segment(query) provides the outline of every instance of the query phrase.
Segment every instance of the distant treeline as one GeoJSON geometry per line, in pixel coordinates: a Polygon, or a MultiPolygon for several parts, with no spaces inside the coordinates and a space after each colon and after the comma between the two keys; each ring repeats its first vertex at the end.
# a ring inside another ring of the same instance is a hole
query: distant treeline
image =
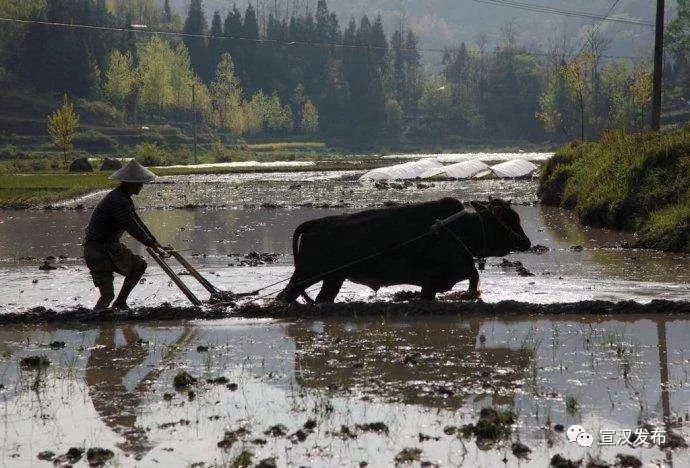
{"type": "MultiPolygon", "coordinates": [[[[261,22],[251,4],[242,12],[235,8],[224,17],[217,13],[207,16],[202,0],[192,0],[183,19],[170,9],[169,2],[85,0],[35,0],[23,2],[0,0],[1,15],[50,22],[122,28],[126,31],[76,28],[38,24],[4,24],[0,36],[0,77],[10,76],[28,92],[39,91],[108,101],[122,112],[127,122],[144,122],[152,118],[190,121],[195,114],[207,126],[230,135],[314,133],[327,137],[371,141],[398,139],[438,141],[451,137],[539,141],[597,137],[607,129],[641,129],[648,117],[651,89],[650,60],[606,57],[607,39],[595,28],[583,32],[581,51],[553,45],[544,54],[521,44],[512,28],[506,27],[499,45],[465,44],[447,48],[439,70],[424,69],[416,34],[403,25],[387,36],[380,17],[351,19],[344,26],[323,0],[319,0],[314,11],[299,16],[279,17],[271,13],[261,22]],[[148,31],[181,32],[185,35],[141,34],[135,30],[143,17],[148,31]]],[[[667,39],[666,100],[675,103],[690,99],[690,2],[679,0],[678,18],[669,25],[667,39]]]]}

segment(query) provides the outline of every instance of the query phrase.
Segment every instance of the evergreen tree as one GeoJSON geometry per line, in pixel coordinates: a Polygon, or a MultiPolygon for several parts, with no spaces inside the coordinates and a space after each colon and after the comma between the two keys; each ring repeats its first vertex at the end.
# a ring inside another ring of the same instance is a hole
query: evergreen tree
{"type": "Polygon", "coordinates": [[[421,80],[422,76],[421,67],[421,56],[418,47],[418,39],[416,35],[413,31],[409,30],[406,35],[404,45],[405,50],[403,56],[404,60],[404,76],[403,99],[402,104],[406,113],[410,114],[414,112],[421,93],[421,80]]]}
{"type": "Polygon", "coordinates": [[[168,24],[172,23],[173,18],[172,17],[172,11],[170,6],[170,2],[169,0],[165,0],[164,4],[163,13],[163,23],[168,24]]]}
{"type": "MultiPolygon", "coordinates": [[[[190,55],[192,66],[194,71],[201,79],[205,81],[209,79],[209,75],[210,64],[206,41],[205,37],[196,37],[184,36],[183,41],[190,55]]],[[[202,0],[191,0],[190,6],[183,30],[184,34],[201,35],[205,35],[207,29],[205,16],[202,4],[202,0]]]]}
{"type": "MultiPolygon", "coordinates": [[[[75,96],[87,96],[94,90],[98,81],[98,65],[93,55],[89,34],[80,34],[81,31],[68,28],[57,28],[39,24],[32,24],[28,29],[23,46],[23,68],[27,79],[38,87],[43,89],[68,93],[75,96]]],[[[91,13],[84,3],[65,0],[46,0],[45,16],[35,19],[53,22],[81,23],[86,24],[91,13]]]]}
{"type": "Polygon", "coordinates": [[[216,71],[221,55],[223,52],[223,40],[221,36],[223,35],[223,22],[219,12],[215,10],[213,17],[211,26],[210,35],[208,46],[209,70],[210,76],[215,76],[216,71]]]}
{"type": "Polygon", "coordinates": [[[243,42],[236,38],[243,36],[243,26],[242,15],[235,5],[232,10],[228,14],[225,19],[223,27],[223,35],[226,37],[223,39],[222,48],[223,53],[229,53],[232,59],[236,76],[242,81],[244,76],[245,64],[243,50],[243,42]]]}
{"type": "Polygon", "coordinates": [[[123,33],[119,46],[121,52],[130,54],[135,65],[138,63],[138,59],[137,40],[135,32],[130,27],[132,23],[131,16],[127,16],[124,21],[124,27],[127,28],[127,32],[123,33]]]}
{"type": "Polygon", "coordinates": [[[241,43],[243,63],[243,70],[242,83],[246,93],[252,96],[258,88],[260,81],[260,76],[261,64],[257,53],[258,51],[259,28],[258,21],[255,9],[250,3],[245,11],[244,20],[242,27],[242,41],[241,43]]]}
{"type": "Polygon", "coordinates": [[[386,49],[386,38],[381,35],[382,27],[378,19],[373,27],[366,15],[361,19],[359,28],[355,36],[356,52],[350,58],[349,69],[346,73],[349,83],[350,98],[352,102],[352,116],[356,132],[367,137],[378,136],[381,129],[385,124],[385,98],[383,90],[383,77],[386,49]]]}
{"type": "Polygon", "coordinates": [[[690,99],[690,0],[678,0],[677,4],[677,18],[669,23],[667,30],[667,36],[668,50],[673,60],[672,67],[669,67],[671,74],[669,82],[678,86],[679,95],[687,100],[690,99]]]}

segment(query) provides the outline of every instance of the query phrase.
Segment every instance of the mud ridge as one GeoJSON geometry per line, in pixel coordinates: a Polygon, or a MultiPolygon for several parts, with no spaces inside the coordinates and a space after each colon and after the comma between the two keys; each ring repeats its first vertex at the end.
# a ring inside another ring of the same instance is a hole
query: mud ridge
{"type": "Polygon", "coordinates": [[[568,303],[537,304],[514,301],[502,301],[497,303],[469,302],[416,301],[403,303],[383,302],[360,302],[325,304],[314,306],[298,304],[274,304],[262,305],[250,303],[233,308],[227,307],[174,307],[166,303],[156,307],[147,307],[125,312],[97,312],[84,308],[71,309],[60,311],[39,307],[18,313],[0,314],[0,324],[32,324],[78,322],[84,323],[105,322],[134,322],[202,319],[211,320],[235,317],[244,318],[311,318],[372,317],[382,316],[411,317],[429,315],[496,316],[500,317],[522,315],[544,316],[573,315],[587,316],[596,315],[639,315],[644,314],[683,315],[690,314],[690,302],[678,302],[662,300],[654,300],[644,305],[634,301],[611,302],[607,301],[585,301],[568,303]]]}

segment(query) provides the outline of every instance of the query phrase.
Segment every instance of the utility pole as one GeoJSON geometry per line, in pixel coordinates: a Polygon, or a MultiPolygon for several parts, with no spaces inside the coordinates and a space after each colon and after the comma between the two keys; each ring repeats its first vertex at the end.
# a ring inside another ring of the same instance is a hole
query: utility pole
{"type": "Polygon", "coordinates": [[[192,85],[192,100],[193,122],[193,132],[194,154],[194,163],[198,165],[197,142],[197,121],[195,101],[195,82],[192,85]]]}
{"type": "Polygon", "coordinates": [[[664,0],[657,0],[655,39],[654,61],[653,80],[652,105],[652,113],[651,126],[652,130],[657,131],[660,129],[662,91],[663,46],[664,26],[664,8],[665,10],[664,0]]]}

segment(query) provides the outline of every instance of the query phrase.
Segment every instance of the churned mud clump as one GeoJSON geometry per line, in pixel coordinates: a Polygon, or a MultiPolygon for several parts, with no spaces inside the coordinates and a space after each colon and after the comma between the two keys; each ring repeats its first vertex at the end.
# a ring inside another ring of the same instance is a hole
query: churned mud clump
{"type": "Polygon", "coordinates": [[[416,461],[420,461],[422,452],[422,450],[418,448],[404,448],[395,456],[394,461],[396,465],[408,464],[416,461]]]}
{"type": "Polygon", "coordinates": [[[189,373],[185,371],[181,371],[175,376],[173,381],[173,385],[176,389],[181,390],[187,389],[196,383],[197,379],[189,374],[189,373]]]}
{"type": "Polygon", "coordinates": [[[529,455],[532,451],[528,446],[518,441],[511,444],[511,450],[514,455],[519,458],[525,459],[529,457],[529,455]]]}
{"type": "Polygon", "coordinates": [[[87,460],[90,466],[102,466],[107,462],[115,456],[112,450],[97,447],[95,448],[89,448],[87,452],[87,460]]]}
{"type": "Polygon", "coordinates": [[[46,368],[50,366],[50,361],[47,357],[43,356],[29,356],[21,359],[20,364],[23,368],[30,369],[42,369],[46,368]]]}
{"type": "Polygon", "coordinates": [[[512,432],[512,426],[516,421],[516,416],[512,411],[506,410],[498,410],[491,408],[483,408],[480,412],[478,423],[472,423],[462,426],[459,430],[460,434],[465,438],[475,437],[479,447],[488,447],[500,440],[507,438],[512,432]]]}
{"type": "Polygon", "coordinates": [[[616,455],[615,466],[622,468],[640,468],[643,464],[641,460],[634,456],[629,454],[624,454],[620,453],[616,455]]]}
{"type": "Polygon", "coordinates": [[[363,432],[372,432],[379,433],[387,435],[389,434],[389,428],[385,423],[381,422],[371,422],[373,423],[358,424],[354,427],[359,430],[363,432]]]}
{"type": "Polygon", "coordinates": [[[566,458],[559,454],[555,454],[550,461],[550,465],[548,465],[552,468],[579,468],[582,464],[582,459],[576,460],[571,460],[566,458]]]}

